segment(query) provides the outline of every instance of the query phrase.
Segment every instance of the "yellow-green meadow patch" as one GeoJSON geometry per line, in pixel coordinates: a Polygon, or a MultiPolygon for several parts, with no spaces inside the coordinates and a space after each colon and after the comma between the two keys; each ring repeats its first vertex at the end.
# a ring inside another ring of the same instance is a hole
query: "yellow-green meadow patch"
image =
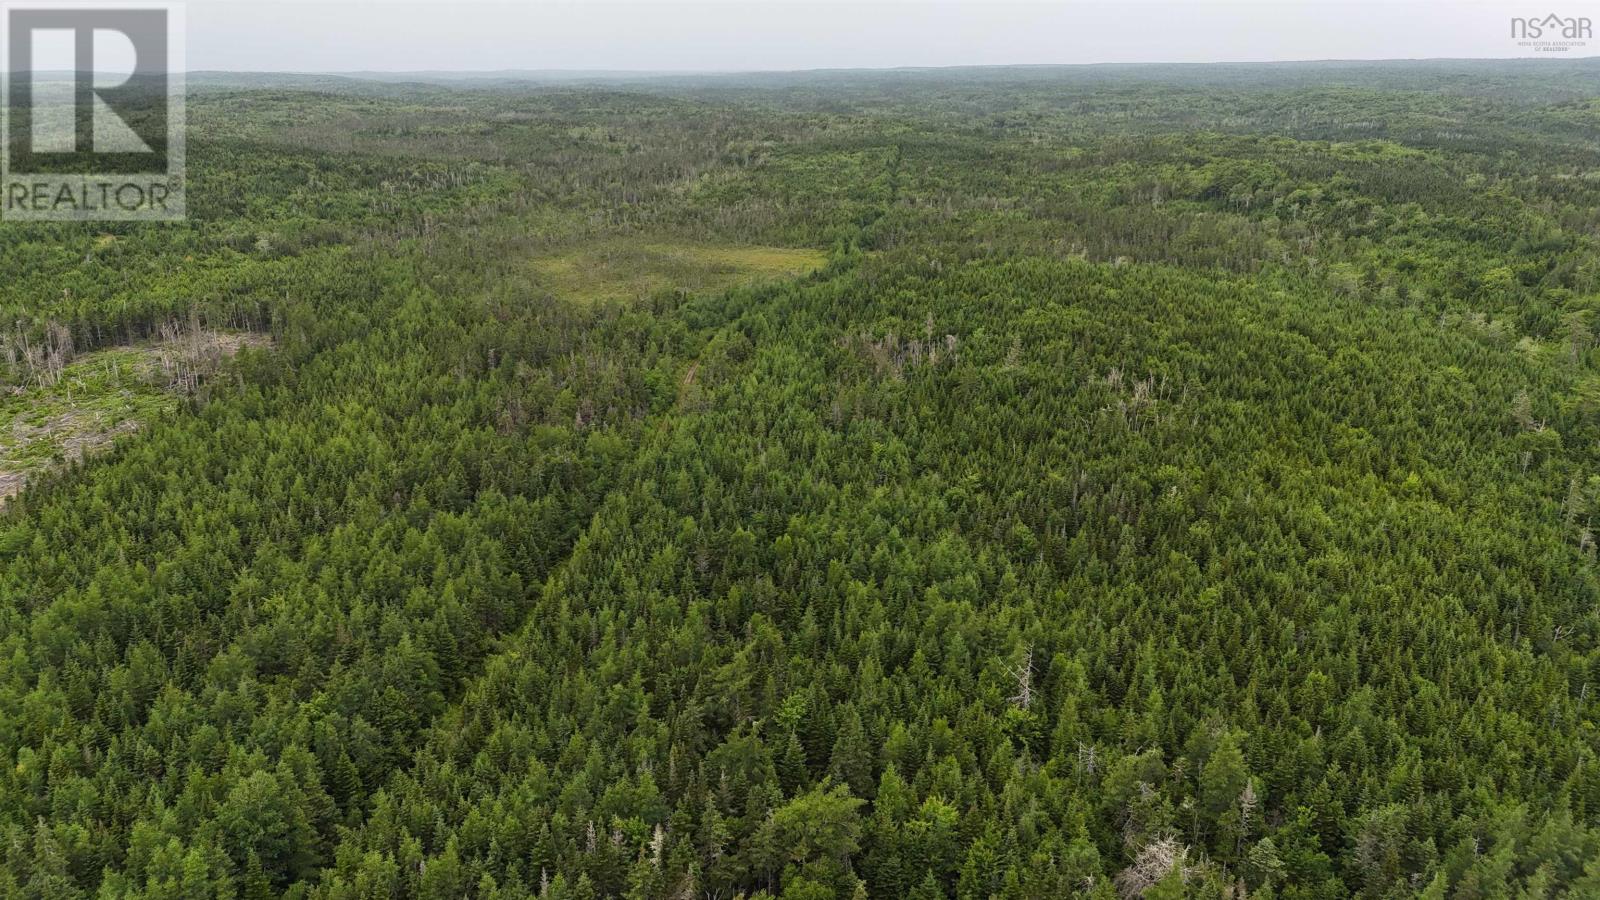
{"type": "Polygon", "coordinates": [[[826,254],[819,250],[760,246],[702,245],[614,240],[564,254],[535,260],[532,265],[542,282],[557,296],[588,302],[635,299],[662,290],[681,289],[691,291],[721,290],[744,282],[793,277],[819,269],[826,261],[826,254]]]}

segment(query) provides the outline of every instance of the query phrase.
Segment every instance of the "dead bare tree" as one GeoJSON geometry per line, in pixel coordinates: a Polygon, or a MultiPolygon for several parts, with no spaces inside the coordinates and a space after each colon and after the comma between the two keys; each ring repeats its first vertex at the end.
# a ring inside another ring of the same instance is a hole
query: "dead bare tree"
{"type": "Polygon", "coordinates": [[[1240,814],[1240,824],[1237,847],[1238,852],[1242,852],[1254,816],[1259,804],[1259,799],[1254,789],[1252,781],[1247,780],[1239,798],[1240,814]]]}
{"type": "Polygon", "coordinates": [[[1132,864],[1117,875],[1115,881],[1119,892],[1123,898],[1138,898],[1176,871],[1186,882],[1192,873],[1192,868],[1186,865],[1189,849],[1171,836],[1162,836],[1148,843],[1136,853],[1132,864]]]}
{"type": "Polygon", "coordinates": [[[1011,674],[1017,685],[1017,693],[1011,697],[1011,702],[1023,710],[1029,709],[1032,699],[1033,657],[1033,652],[1030,645],[1024,652],[1022,661],[1011,668],[1011,674]]]}
{"type": "Polygon", "coordinates": [[[1096,772],[1098,767],[1097,748],[1093,745],[1078,741],[1077,746],[1077,752],[1078,768],[1080,772],[1093,776],[1096,772]]]}
{"type": "Polygon", "coordinates": [[[665,829],[658,823],[655,828],[650,845],[652,864],[658,868],[662,866],[666,837],[665,829]]]}
{"type": "Polygon", "coordinates": [[[167,379],[169,389],[183,393],[194,393],[204,379],[215,374],[234,347],[219,334],[209,329],[200,314],[199,308],[190,308],[186,320],[168,319],[157,325],[158,344],[156,356],[163,376],[167,379]]]}

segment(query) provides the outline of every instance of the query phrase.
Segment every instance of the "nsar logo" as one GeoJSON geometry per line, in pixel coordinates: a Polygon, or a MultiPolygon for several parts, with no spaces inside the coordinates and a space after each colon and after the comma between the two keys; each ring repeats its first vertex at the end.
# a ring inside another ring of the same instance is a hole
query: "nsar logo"
{"type": "Polygon", "coordinates": [[[1510,21],[1512,39],[1517,41],[1519,46],[1538,52],[1566,52],[1586,46],[1587,40],[1592,38],[1592,20],[1587,17],[1564,17],[1553,13],[1543,17],[1513,17],[1510,21]]]}

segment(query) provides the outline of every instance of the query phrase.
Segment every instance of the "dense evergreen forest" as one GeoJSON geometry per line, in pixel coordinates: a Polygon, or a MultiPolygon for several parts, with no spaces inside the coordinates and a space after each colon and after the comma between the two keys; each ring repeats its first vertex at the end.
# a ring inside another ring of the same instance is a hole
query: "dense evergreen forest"
{"type": "Polygon", "coordinates": [[[5,225],[0,235],[0,383],[9,404],[82,404],[131,384],[99,356],[201,333],[252,335],[95,450],[41,460],[0,518],[0,896],[25,898],[951,898],[1600,898],[1600,63],[1564,61],[904,71],[564,82],[197,76],[189,99],[190,220],[182,224],[5,225]]]}

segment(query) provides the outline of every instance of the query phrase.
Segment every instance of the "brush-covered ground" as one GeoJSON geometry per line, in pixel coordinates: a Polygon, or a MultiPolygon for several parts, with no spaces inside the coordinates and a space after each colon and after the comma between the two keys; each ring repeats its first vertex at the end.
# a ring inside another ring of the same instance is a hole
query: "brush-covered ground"
{"type": "Polygon", "coordinates": [[[132,433],[161,414],[175,409],[184,395],[194,390],[200,378],[216,374],[218,363],[246,347],[259,347],[269,342],[264,336],[247,333],[204,332],[91,351],[67,361],[55,371],[39,372],[0,393],[0,503],[20,492],[29,480],[108,448],[121,436],[132,433]]]}

